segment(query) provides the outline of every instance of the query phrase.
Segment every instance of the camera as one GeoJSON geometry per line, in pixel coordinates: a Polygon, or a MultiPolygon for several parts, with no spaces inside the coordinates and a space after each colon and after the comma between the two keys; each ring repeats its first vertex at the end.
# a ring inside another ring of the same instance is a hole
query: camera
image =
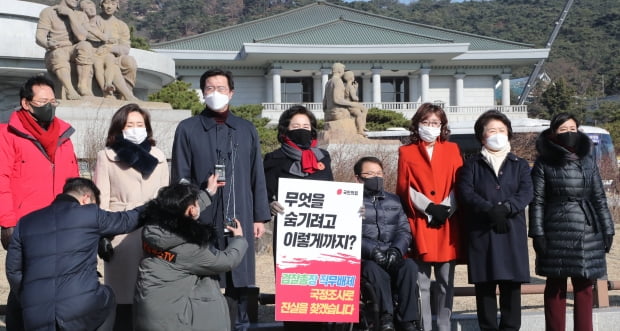
{"type": "Polygon", "coordinates": [[[229,217],[225,217],[227,218],[224,221],[224,236],[231,237],[234,235],[232,231],[227,228],[226,226],[231,226],[229,227],[237,228],[237,223],[236,225],[235,219],[229,217]]]}
{"type": "Polygon", "coordinates": [[[227,217],[224,222],[224,223],[225,226],[229,226],[235,228],[237,228],[237,224],[233,218],[227,217]]]}
{"type": "Polygon", "coordinates": [[[219,175],[218,176],[217,182],[225,182],[226,180],[226,176],[225,165],[223,164],[216,164],[215,167],[215,174],[219,175]]]}

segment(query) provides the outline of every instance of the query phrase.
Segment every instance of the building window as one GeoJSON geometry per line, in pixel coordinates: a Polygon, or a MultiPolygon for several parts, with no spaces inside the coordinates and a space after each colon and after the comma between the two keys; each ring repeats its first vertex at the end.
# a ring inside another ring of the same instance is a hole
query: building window
{"type": "Polygon", "coordinates": [[[381,77],[381,102],[409,102],[409,79],[406,77],[381,77]]]}
{"type": "Polygon", "coordinates": [[[287,103],[296,103],[313,102],[313,81],[311,77],[281,77],[281,96],[282,102],[287,103]]]}

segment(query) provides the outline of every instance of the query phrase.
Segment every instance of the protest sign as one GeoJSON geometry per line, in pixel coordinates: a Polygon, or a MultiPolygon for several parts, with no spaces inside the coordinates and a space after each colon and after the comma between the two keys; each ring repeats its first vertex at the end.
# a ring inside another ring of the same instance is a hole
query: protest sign
{"type": "Polygon", "coordinates": [[[283,321],[352,322],[358,322],[359,289],[361,250],[361,232],[362,220],[359,211],[363,203],[363,184],[293,179],[280,178],[279,183],[278,200],[285,208],[284,214],[277,216],[276,292],[276,320],[283,321]]]}

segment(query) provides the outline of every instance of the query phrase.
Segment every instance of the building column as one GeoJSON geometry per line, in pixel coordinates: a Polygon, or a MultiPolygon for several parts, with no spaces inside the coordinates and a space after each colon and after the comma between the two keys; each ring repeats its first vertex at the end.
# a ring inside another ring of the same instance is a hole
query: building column
{"type": "Polygon", "coordinates": [[[500,75],[502,82],[502,96],[501,105],[504,106],[509,106],[510,104],[510,80],[511,74],[507,73],[505,73],[500,75]]]}
{"type": "Polygon", "coordinates": [[[372,92],[373,88],[372,87],[371,76],[366,72],[364,72],[363,74],[362,72],[363,98],[362,102],[367,102],[371,101],[372,92]]]}
{"type": "Polygon", "coordinates": [[[426,68],[425,68],[420,69],[421,98],[421,102],[431,102],[429,101],[430,95],[430,83],[429,74],[431,70],[432,69],[426,68]]]}
{"type": "Polygon", "coordinates": [[[461,73],[458,73],[454,75],[455,81],[455,88],[456,106],[463,106],[464,104],[464,79],[466,75],[461,73]]]}
{"type": "Polygon", "coordinates": [[[329,74],[331,73],[331,69],[329,68],[321,68],[321,102],[324,98],[325,94],[325,87],[327,83],[329,80],[329,74]]]}
{"type": "Polygon", "coordinates": [[[419,86],[419,75],[415,73],[410,73],[408,74],[409,82],[409,102],[418,102],[419,100],[419,92],[418,94],[419,86]]]}
{"type": "Polygon", "coordinates": [[[276,103],[281,103],[281,73],[282,69],[278,68],[273,68],[272,70],[271,68],[272,80],[273,102],[276,103]]]}
{"type": "Polygon", "coordinates": [[[313,81],[313,102],[317,103],[318,101],[319,103],[323,101],[323,93],[324,89],[322,85],[322,77],[323,76],[318,73],[314,72],[312,75],[313,81]]]}
{"type": "Polygon", "coordinates": [[[373,68],[371,69],[372,75],[373,98],[372,102],[378,104],[382,103],[381,102],[381,75],[382,68],[373,68]]]}

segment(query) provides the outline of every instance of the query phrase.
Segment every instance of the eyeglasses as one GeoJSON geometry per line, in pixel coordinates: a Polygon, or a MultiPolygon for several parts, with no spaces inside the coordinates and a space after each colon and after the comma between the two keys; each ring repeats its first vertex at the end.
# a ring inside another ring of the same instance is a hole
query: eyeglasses
{"type": "Polygon", "coordinates": [[[229,90],[229,88],[225,86],[206,86],[205,89],[206,92],[210,93],[216,91],[216,90],[221,93],[227,93],[229,90]]]}
{"type": "Polygon", "coordinates": [[[359,174],[362,175],[365,177],[383,177],[384,173],[383,171],[370,171],[368,172],[363,172],[359,174]]]}
{"type": "Polygon", "coordinates": [[[433,121],[423,121],[419,123],[423,125],[423,126],[432,127],[439,127],[443,124],[441,122],[433,121]]]}
{"type": "Polygon", "coordinates": [[[45,104],[50,103],[51,103],[52,106],[57,106],[61,103],[55,99],[50,99],[52,100],[33,100],[29,102],[36,107],[44,106],[45,104]]]}

